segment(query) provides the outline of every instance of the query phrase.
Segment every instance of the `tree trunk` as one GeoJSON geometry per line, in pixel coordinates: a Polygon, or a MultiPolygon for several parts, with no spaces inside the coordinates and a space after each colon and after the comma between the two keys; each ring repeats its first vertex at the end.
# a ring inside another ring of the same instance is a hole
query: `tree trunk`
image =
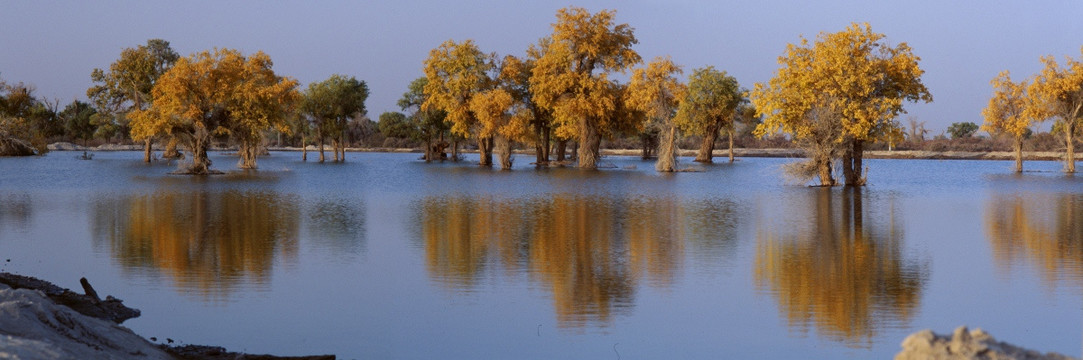
{"type": "Polygon", "coordinates": [[[152,142],[150,138],[149,138],[145,140],[144,141],[144,159],[143,161],[147,163],[151,162],[152,152],[152,142]]]}
{"type": "Polygon", "coordinates": [[[708,125],[707,130],[704,134],[702,142],[696,157],[693,161],[704,163],[713,163],[713,156],[714,144],[717,138],[719,131],[719,124],[716,122],[708,125]]]}
{"type": "Polygon", "coordinates": [[[567,140],[563,139],[558,139],[555,144],[555,149],[554,153],[555,161],[566,161],[566,154],[567,140]]]}
{"type": "Polygon", "coordinates": [[[425,162],[431,162],[433,159],[433,151],[432,136],[430,135],[425,137],[425,147],[424,158],[425,162]]]}
{"type": "Polygon", "coordinates": [[[836,183],[832,173],[831,158],[817,158],[816,165],[819,169],[819,177],[821,186],[834,186],[836,183]]]}
{"type": "Polygon", "coordinates": [[[209,167],[211,163],[207,154],[207,147],[208,149],[211,136],[205,129],[200,128],[196,130],[192,144],[193,162],[187,173],[195,175],[205,175],[209,173],[209,167]]]}
{"type": "Polygon", "coordinates": [[[648,133],[640,134],[642,150],[641,153],[641,158],[644,160],[650,159],[653,155],[653,152],[656,146],[655,142],[655,135],[648,133]]]}
{"type": "Polygon", "coordinates": [[[452,143],[452,148],[453,146],[452,153],[452,160],[456,162],[459,161],[460,156],[459,153],[459,141],[457,140],[453,140],[452,143]]]}
{"type": "Polygon", "coordinates": [[[865,182],[862,166],[863,144],[863,140],[851,139],[851,145],[845,152],[843,156],[843,168],[846,186],[863,186],[865,182]]]}
{"type": "Polygon", "coordinates": [[[551,135],[551,130],[547,125],[543,131],[543,142],[542,149],[544,153],[542,157],[543,161],[548,164],[550,157],[551,135]]]}
{"type": "Polygon", "coordinates": [[[728,132],[729,152],[729,162],[732,163],[735,161],[734,145],[734,141],[735,133],[734,129],[730,129],[728,132]]]}
{"type": "Polygon", "coordinates": [[[1064,129],[1066,145],[1065,164],[1065,173],[1075,173],[1074,146],[1074,134],[1076,131],[1076,127],[1073,122],[1073,121],[1066,121],[1064,129]]]}
{"type": "Polygon", "coordinates": [[[1023,142],[1023,136],[1017,136],[1014,142],[1015,158],[1015,173],[1023,173],[1023,156],[1022,152],[1023,142]]]}
{"type": "Polygon", "coordinates": [[[178,141],[175,137],[171,137],[168,141],[165,149],[162,155],[163,158],[176,159],[182,157],[182,154],[178,150],[178,141]]]}
{"type": "Polygon", "coordinates": [[[333,138],[331,141],[331,146],[333,154],[332,159],[333,157],[332,162],[336,162],[335,163],[339,162],[339,140],[333,138]]]}
{"type": "Polygon", "coordinates": [[[256,169],[256,158],[259,145],[251,142],[246,141],[241,143],[239,150],[240,159],[238,167],[244,169],[256,169]]]}
{"type": "Polygon", "coordinates": [[[494,140],[495,153],[497,153],[500,164],[502,170],[510,170],[512,167],[511,150],[511,142],[503,136],[496,136],[494,140]]]}
{"type": "Polygon", "coordinates": [[[493,137],[479,137],[477,143],[479,154],[479,166],[492,166],[493,164],[492,158],[493,142],[493,137]]]}
{"type": "Polygon", "coordinates": [[[601,137],[593,125],[586,121],[581,128],[580,134],[580,138],[576,145],[577,149],[575,150],[579,168],[586,169],[597,169],[597,165],[599,158],[599,153],[601,137]]]}
{"type": "Polygon", "coordinates": [[[340,154],[339,158],[340,162],[344,162],[346,161],[345,154],[345,150],[348,144],[348,139],[346,135],[343,135],[343,138],[340,142],[340,154]]]}
{"type": "Polygon", "coordinates": [[[302,151],[302,161],[307,161],[307,146],[306,137],[303,133],[302,136],[302,145],[301,143],[302,151]]]}
{"type": "Polygon", "coordinates": [[[659,143],[658,159],[656,163],[656,170],[660,172],[672,172],[676,171],[675,167],[676,161],[676,141],[675,137],[676,129],[674,125],[670,124],[667,129],[663,130],[659,143]]]}
{"type": "Polygon", "coordinates": [[[321,137],[318,142],[319,158],[318,162],[322,163],[325,161],[324,146],[324,139],[321,137]]]}

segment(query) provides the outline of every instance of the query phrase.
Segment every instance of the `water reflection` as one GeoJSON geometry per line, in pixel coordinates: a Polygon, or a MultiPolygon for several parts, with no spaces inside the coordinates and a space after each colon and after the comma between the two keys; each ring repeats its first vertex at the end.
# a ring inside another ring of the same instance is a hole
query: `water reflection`
{"type": "Polygon", "coordinates": [[[901,249],[902,227],[890,201],[878,200],[862,194],[861,190],[816,188],[800,194],[785,212],[791,216],[807,216],[809,219],[786,219],[760,227],[757,233],[754,278],[758,288],[767,290],[776,299],[790,326],[804,332],[813,327],[822,335],[850,346],[869,347],[880,328],[897,326],[909,320],[919,306],[919,301],[928,276],[926,264],[905,258],[901,249]]]}
{"type": "Polygon", "coordinates": [[[294,259],[297,255],[298,226],[300,217],[296,199],[272,192],[248,191],[230,191],[219,193],[202,191],[182,192],[161,191],[153,194],[104,198],[94,203],[92,230],[96,248],[106,247],[113,257],[127,271],[138,274],[161,271],[171,277],[181,292],[191,291],[208,298],[225,298],[238,286],[261,288],[267,286],[275,259],[294,259]]]}
{"type": "Polygon", "coordinates": [[[986,221],[987,237],[992,245],[995,264],[1009,272],[1013,265],[1030,264],[1037,267],[1046,286],[1054,289],[1060,281],[1075,286],[1083,286],[1083,195],[1058,193],[1027,193],[1023,194],[993,194],[986,208],[986,221]]]}
{"type": "Polygon", "coordinates": [[[336,254],[357,254],[363,252],[366,229],[366,219],[363,201],[356,199],[338,197],[336,198],[322,198],[312,203],[307,211],[308,219],[306,225],[309,234],[308,238],[316,245],[336,254]]]}
{"type": "Polygon", "coordinates": [[[22,194],[0,194],[0,229],[3,229],[7,224],[13,225],[16,230],[25,230],[29,225],[33,207],[29,196],[22,194]]]}
{"type": "MultiPolygon", "coordinates": [[[[508,199],[496,197],[444,196],[426,198],[419,203],[422,240],[425,248],[428,271],[436,281],[455,291],[471,291],[488,277],[505,275],[509,278],[526,273],[529,280],[551,291],[558,324],[563,327],[606,326],[617,316],[631,311],[637,286],[643,282],[651,286],[669,287],[680,274],[689,230],[693,228],[702,239],[696,243],[705,248],[734,248],[724,245],[733,239],[712,240],[712,236],[724,236],[732,233],[701,234],[713,228],[704,217],[737,212],[716,209],[729,201],[685,206],[671,198],[661,197],[614,198],[559,194],[549,197],[508,199]],[[702,206],[715,207],[714,211],[702,211],[702,206]]],[[[733,224],[731,219],[715,219],[720,224],[733,224]]]]}

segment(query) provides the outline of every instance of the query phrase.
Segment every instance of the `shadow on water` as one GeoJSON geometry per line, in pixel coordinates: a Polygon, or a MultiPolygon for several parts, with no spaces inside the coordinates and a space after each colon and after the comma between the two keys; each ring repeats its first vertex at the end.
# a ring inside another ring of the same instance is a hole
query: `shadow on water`
{"type": "Polygon", "coordinates": [[[663,288],[671,287],[682,271],[687,243],[716,253],[733,250],[734,237],[717,238],[733,232],[713,232],[733,224],[736,220],[729,218],[713,219],[724,225],[720,228],[704,217],[737,214],[722,207],[733,206],[731,202],[720,201],[687,205],[668,197],[600,197],[566,194],[557,194],[547,197],[510,198],[482,195],[438,196],[426,197],[416,204],[420,227],[419,237],[424,246],[427,268],[434,281],[454,292],[470,292],[482,282],[502,275],[513,277],[525,273],[530,280],[551,292],[558,325],[564,328],[607,327],[615,318],[631,312],[637,287],[643,284],[663,288]]]}
{"type": "Polygon", "coordinates": [[[229,191],[221,192],[199,191],[182,192],[163,190],[150,194],[100,198],[92,204],[92,235],[95,247],[107,250],[123,269],[132,274],[163,273],[172,278],[178,291],[184,293],[194,293],[208,299],[226,299],[238,287],[267,287],[274,262],[297,257],[300,212],[296,200],[271,191],[229,191]]]}
{"type": "Polygon", "coordinates": [[[1010,274],[1015,266],[1033,266],[1040,275],[1045,286],[1055,289],[1059,284],[1067,284],[1078,289],[1083,287],[1083,194],[1052,192],[1011,192],[992,194],[986,206],[985,223],[987,239],[991,243],[995,262],[1002,271],[1010,274]]]}
{"type": "Polygon", "coordinates": [[[789,326],[804,333],[813,327],[818,334],[852,347],[871,347],[879,330],[888,327],[900,327],[915,314],[929,275],[927,263],[906,258],[902,250],[903,227],[890,197],[885,199],[871,197],[859,189],[809,188],[795,195],[790,209],[782,209],[788,216],[809,216],[807,220],[761,218],[756,235],[757,241],[754,265],[754,277],[757,288],[774,297],[789,326]]]}

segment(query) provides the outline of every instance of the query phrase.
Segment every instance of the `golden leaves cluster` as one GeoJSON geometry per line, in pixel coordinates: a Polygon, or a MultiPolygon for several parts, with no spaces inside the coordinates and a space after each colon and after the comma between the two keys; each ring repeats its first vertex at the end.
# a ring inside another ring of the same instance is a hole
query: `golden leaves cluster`
{"type": "Polygon", "coordinates": [[[146,110],[137,110],[132,113],[132,137],[137,140],[160,135],[191,135],[199,130],[220,134],[232,134],[242,140],[272,126],[282,126],[286,115],[292,111],[299,97],[296,88],[298,84],[293,78],[275,76],[269,56],[260,51],[246,58],[238,51],[230,49],[213,49],[179,59],[172,68],[160,77],[152,92],[154,100],[152,106],[146,110]]]}
{"type": "Polygon", "coordinates": [[[838,114],[844,130],[838,139],[876,140],[890,133],[891,129],[898,126],[893,120],[899,113],[905,113],[902,101],[932,101],[932,97],[919,78],[924,72],[918,65],[919,57],[913,54],[910,47],[904,42],[892,47],[883,42],[885,35],[872,32],[869,24],[855,24],[842,31],[834,33],[820,33],[813,45],[803,38],[799,45],[789,44],[785,54],[777,59],[781,66],[768,83],[757,83],[752,93],[752,102],[764,117],[764,123],[757,127],[757,134],[763,135],[781,130],[790,133],[796,138],[804,138],[810,135],[811,128],[807,115],[816,107],[827,107],[838,114]]]}
{"type": "Polygon", "coordinates": [[[982,112],[984,119],[982,129],[992,134],[997,133],[1007,134],[1017,139],[1021,139],[1034,121],[1036,108],[1033,104],[1033,98],[1028,95],[1026,81],[1018,82],[1013,82],[1008,71],[1004,71],[991,81],[994,92],[987,106],[982,112]]]}

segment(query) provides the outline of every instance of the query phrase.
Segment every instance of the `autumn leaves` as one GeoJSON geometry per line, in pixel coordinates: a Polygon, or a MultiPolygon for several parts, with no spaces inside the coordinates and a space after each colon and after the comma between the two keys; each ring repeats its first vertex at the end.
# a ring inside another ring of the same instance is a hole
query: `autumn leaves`
{"type": "Polygon", "coordinates": [[[1022,146],[1024,137],[1029,133],[1029,127],[1042,121],[1053,120],[1053,132],[1062,135],[1065,145],[1064,172],[1075,173],[1074,143],[1083,123],[1083,65],[1083,59],[1066,58],[1064,67],[1059,64],[1053,56],[1045,56],[1040,59],[1044,66],[1040,73],[1024,81],[1016,82],[1012,80],[1008,71],[1004,71],[991,81],[994,92],[987,107],[982,112],[985,119],[982,128],[991,133],[1005,134],[1014,140],[1016,163],[1015,172],[1022,172],[1022,146]]]}

